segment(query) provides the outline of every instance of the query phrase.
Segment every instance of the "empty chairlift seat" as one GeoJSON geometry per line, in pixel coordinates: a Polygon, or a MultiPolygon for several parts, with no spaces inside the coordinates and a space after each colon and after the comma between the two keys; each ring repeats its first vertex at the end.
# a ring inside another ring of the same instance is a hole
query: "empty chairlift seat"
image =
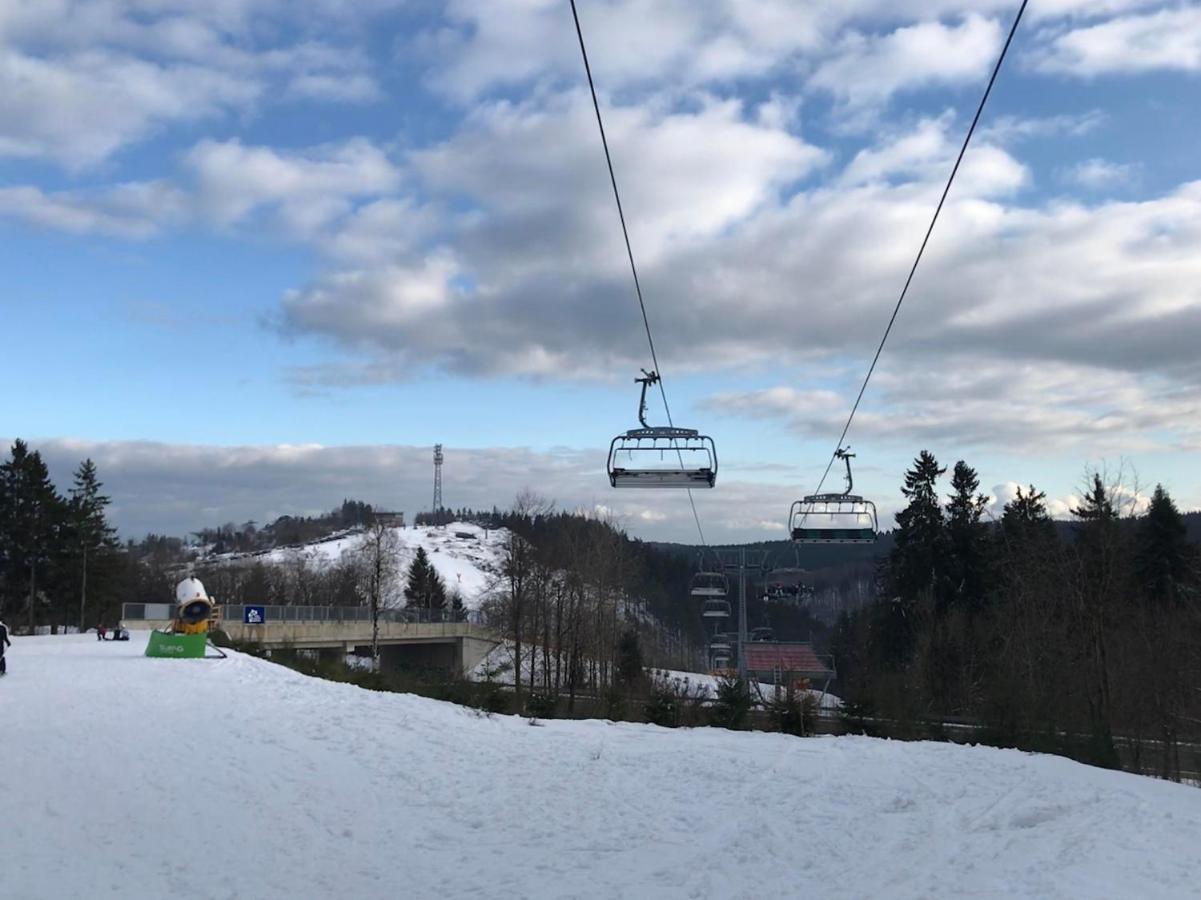
{"type": "Polygon", "coordinates": [[[692,576],[690,594],[695,597],[718,597],[723,598],[728,595],[728,581],[724,573],[718,572],[701,571],[692,576]]]}
{"type": "Polygon", "coordinates": [[[875,503],[852,493],[853,483],[850,459],[854,457],[847,447],[836,450],[835,457],[843,460],[846,466],[846,490],[841,493],[830,493],[809,495],[793,503],[789,515],[789,530],[792,540],[799,543],[842,544],[859,544],[874,543],[878,533],[878,521],[875,503]]]}
{"type": "Polygon", "coordinates": [[[629,430],[615,437],[611,442],[606,469],[611,485],[616,488],[711,488],[715,486],[718,462],[713,439],[693,429],[665,426],[653,427],[646,424],[646,391],[649,386],[659,382],[656,372],[644,372],[644,377],[635,380],[642,386],[638,416],[642,427],[629,430]]]}
{"type": "Polygon", "coordinates": [[[709,598],[705,600],[702,609],[702,618],[728,618],[731,614],[731,608],[728,600],[721,598],[709,598]]]}
{"type": "Polygon", "coordinates": [[[852,544],[874,543],[877,539],[878,523],[876,508],[873,502],[858,496],[840,494],[811,495],[793,503],[790,513],[790,532],[792,540],[799,543],[852,544]]]}
{"type": "Polygon", "coordinates": [[[614,438],[609,451],[608,472],[611,485],[616,488],[711,488],[715,486],[717,470],[717,457],[712,439],[692,429],[650,427],[630,430],[614,438]]]}

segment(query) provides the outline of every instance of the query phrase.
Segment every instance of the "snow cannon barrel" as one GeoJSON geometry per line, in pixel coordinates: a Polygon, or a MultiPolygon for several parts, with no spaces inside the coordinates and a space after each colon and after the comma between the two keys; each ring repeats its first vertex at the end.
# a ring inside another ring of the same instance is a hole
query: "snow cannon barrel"
{"type": "Polygon", "coordinates": [[[197,578],[186,578],[178,584],[176,590],[176,601],[177,605],[173,629],[176,634],[208,634],[209,624],[215,605],[208,596],[202,583],[197,578]]]}

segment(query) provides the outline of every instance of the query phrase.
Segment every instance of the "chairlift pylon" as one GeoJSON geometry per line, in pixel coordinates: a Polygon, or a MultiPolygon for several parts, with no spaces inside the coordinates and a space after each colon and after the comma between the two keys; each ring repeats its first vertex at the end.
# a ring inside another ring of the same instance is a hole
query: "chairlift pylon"
{"type": "Polygon", "coordinates": [[[835,456],[843,460],[846,467],[846,488],[845,492],[808,495],[792,504],[789,517],[789,530],[793,542],[807,544],[867,544],[876,542],[878,534],[878,520],[876,508],[873,502],[853,493],[853,479],[850,460],[855,455],[846,448],[836,449],[835,456]]]}
{"type": "Polygon", "coordinates": [[[659,382],[658,372],[643,370],[643,377],[634,379],[641,387],[638,417],[641,427],[629,430],[613,439],[609,452],[607,470],[613,488],[712,488],[715,484],[718,462],[713,438],[700,434],[697,430],[670,426],[649,426],[646,421],[647,404],[646,400],[647,388],[659,382]],[[654,465],[656,454],[661,465],[654,465]]]}

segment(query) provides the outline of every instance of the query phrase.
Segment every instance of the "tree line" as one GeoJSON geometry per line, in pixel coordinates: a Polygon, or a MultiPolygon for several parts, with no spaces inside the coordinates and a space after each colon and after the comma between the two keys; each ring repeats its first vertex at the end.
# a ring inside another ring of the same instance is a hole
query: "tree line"
{"type": "Polygon", "coordinates": [[[116,540],[116,532],[107,522],[106,511],[111,499],[103,494],[95,464],[89,459],[82,460],[74,471],[72,485],[64,495],[53,483],[40,453],[18,438],[0,467],[0,615],[13,626],[31,630],[44,622],[75,625],[83,630],[115,602],[126,575],[127,562],[116,540]]]}
{"type": "Polygon", "coordinates": [[[832,639],[841,693],[860,725],[891,733],[937,733],[951,722],[975,723],[982,738],[994,744],[1057,752],[1095,764],[1150,772],[1177,779],[1201,767],[1201,554],[1188,536],[1184,520],[1165,488],[1157,486],[1143,515],[1135,516],[1129,489],[1096,473],[1072,514],[1075,526],[1064,536],[1048,514],[1045,494],[1032,486],[1017,492],[995,525],[984,520],[987,498],[980,493],[977,473],[963,460],[953,466],[946,502],[939,496],[939,481],[947,470],[924,450],[905,474],[892,551],[879,567],[875,603],[840,618],[832,639]]]}

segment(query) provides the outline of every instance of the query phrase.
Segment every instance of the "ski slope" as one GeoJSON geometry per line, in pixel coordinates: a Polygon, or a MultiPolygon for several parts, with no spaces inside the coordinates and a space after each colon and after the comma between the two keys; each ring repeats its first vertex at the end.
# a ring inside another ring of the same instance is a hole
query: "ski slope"
{"type": "MultiPolygon", "coordinates": [[[[468,609],[476,609],[486,592],[496,583],[501,567],[501,555],[508,536],[507,529],[486,529],[471,523],[455,522],[443,528],[423,526],[390,529],[398,542],[400,571],[405,571],[414,559],[419,548],[423,548],[451,592],[458,588],[468,609]]],[[[237,564],[254,560],[269,565],[285,565],[300,557],[319,570],[337,563],[346,554],[354,552],[361,542],[361,532],[348,531],[298,547],[277,548],[257,553],[223,554],[209,557],[205,562],[220,564],[237,564]]]]}
{"type": "Polygon", "coordinates": [[[676,732],[645,725],[553,721],[534,728],[518,717],[485,718],[453,705],[312,679],[237,653],[225,661],[144,659],[145,632],[128,643],[99,643],[89,635],[15,638],[0,691],[5,827],[0,830],[0,895],[11,897],[365,898],[554,897],[741,898],[981,897],[1196,898],[1201,875],[1201,790],[1014,751],[850,737],[809,739],[708,729],[676,732]]]}

